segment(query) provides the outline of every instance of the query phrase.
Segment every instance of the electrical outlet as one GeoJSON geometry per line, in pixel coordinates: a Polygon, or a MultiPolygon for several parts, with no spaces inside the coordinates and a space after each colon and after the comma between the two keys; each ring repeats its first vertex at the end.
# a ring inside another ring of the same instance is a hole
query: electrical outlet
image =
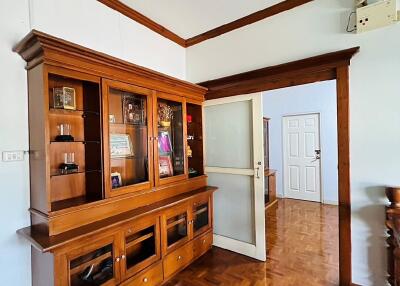
{"type": "Polygon", "coordinates": [[[384,0],[357,9],[357,33],[360,33],[383,27],[390,25],[396,22],[398,17],[397,18],[396,0],[384,0]]]}
{"type": "Polygon", "coordinates": [[[5,162],[22,161],[24,160],[24,151],[5,151],[3,152],[2,153],[2,160],[5,162]]]}

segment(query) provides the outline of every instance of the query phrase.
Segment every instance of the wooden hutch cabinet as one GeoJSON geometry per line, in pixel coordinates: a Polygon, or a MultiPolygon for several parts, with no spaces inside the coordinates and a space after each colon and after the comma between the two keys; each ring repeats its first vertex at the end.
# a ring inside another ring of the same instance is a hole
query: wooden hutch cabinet
{"type": "Polygon", "coordinates": [[[18,230],[20,234],[32,243],[32,280],[34,286],[129,285],[160,285],[212,247],[213,205],[212,195],[216,188],[208,186],[203,163],[203,133],[202,106],[206,89],[88,49],[34,30],[13,49],[27,61],[29,98],[30,172],[31,198],[31,226],[18,230]]]}

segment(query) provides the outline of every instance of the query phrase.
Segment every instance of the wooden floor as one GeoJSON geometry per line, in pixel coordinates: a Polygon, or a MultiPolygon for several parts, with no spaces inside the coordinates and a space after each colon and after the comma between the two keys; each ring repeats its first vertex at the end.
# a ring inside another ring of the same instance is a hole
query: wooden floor
{"type": "Polygon", "coordinates": [[[196,262],[165,284],[169,286],[193,286],[216,285],[253,285],[257,286],[266,285],[282,286],[291,285],[295,286],[334,285],[339,285],[338,246],[338,210],[336,206],[323,205],[316,203],[285,199],[267,209],[267,233],[268,255],[267,262],[259,262],[241,255],[215,247],[196,262]]]}

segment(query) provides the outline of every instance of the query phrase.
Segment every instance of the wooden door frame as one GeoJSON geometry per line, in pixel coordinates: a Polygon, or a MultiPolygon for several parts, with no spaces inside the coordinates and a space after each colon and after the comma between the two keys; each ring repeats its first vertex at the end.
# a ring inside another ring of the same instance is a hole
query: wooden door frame
{"type": "Polygon", "coordinates": [[[204,82],[199,84],[207,88],[206,100],[214,99],[243,94],[258,92],[305,84],[321,81],[336,80],[337,90],[337,117],[338,147],[339,225],[339,267],[340,285],[345,286],[352,285],[351,229],[351,205],[350,182],[350,140],[349,117],[349,69],[351,58],[359,51],[360,47],[356,47],[348,49],[269,67],[238,74],[204,82]]]}

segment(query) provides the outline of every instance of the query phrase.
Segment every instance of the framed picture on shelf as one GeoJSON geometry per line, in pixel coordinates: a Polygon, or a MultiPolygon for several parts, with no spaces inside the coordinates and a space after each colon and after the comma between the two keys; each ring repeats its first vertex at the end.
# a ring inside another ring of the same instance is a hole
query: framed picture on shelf
{"type": "Polygon", "coordinates": [[[126,157],[134,156],[134,152],[131,139],[129,135],[130,134],[110,134],[110,152],[111,158],[126,157]]]}
{"type": "Polygon", "coordinates": [[[57,88],[53,88],[53,107],[63,109],[76,110],[76,96],[75,89],[70,87],[55,87],[57,88]]]}
{"type": "Polygon", "coordinates": [[[170,156],[159,156],[159,171],[160,177],[166,177],[173,176],[173,172],[172,161],[170,156]]]}
{"type": "Polygon", "coordinates": [[[172,147],[171,142],[170,135],[168,131],[159,131],[158,135],[158,139],[159,151],[162,153],[171,153],[172,151],[172,147]]]}
{"type": "Polygon", "coordinates": [[[112,172],[114,173],[111,173],[111,183],[112,189],[121,187],[122,185],[122,181],[120,173],[116,172],[112,172]]]}
{"type": "Polygon", "coordinates": [[[124,95],[122,99],[123,103],[123,122],[126,124],[140,125],[145,123],[145,108],[146,110],[145,103],[145,99],[136,97],[128,94],[129,95],[124,95]]]}

